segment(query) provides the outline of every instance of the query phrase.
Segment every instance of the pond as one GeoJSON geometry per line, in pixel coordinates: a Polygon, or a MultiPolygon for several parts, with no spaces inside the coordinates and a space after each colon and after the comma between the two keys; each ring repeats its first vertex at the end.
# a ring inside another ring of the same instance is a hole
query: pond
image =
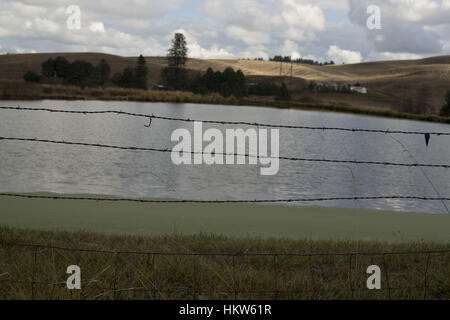
{"type": "MultiPolygon", "coordinates": [[[[170,153],[122,150],[28,142],[0,141],[0,192],[31,192],[44,191],[62,193],[78,193],[117,195],[131,197],[219,200],[339,197],[398,196],[448,197],[450,193],[450,170],[443,168],[423,168],[280,160],[279,173],[273,176],[262,176],[258,165],[185,165],[177,166],[172,163],[170,153]]],[[[449,125],[326,112],[236,106],[154,103],[90,101],[1,101],[0,105],[87,111],[100,110],[118,110],[162,116],[203,120],[242,121],[301,126],[334,127],[433,132],[449,132],[449,125]]],[[[173,130],[185,128],[193,132],[193,124],[189,123],[154,119],[150,128],[145,127],[149,119],[108,114],[98,115],[62,114],[45,112],[0,110],[0,136],[45,139],[144,147],[173,148],[176,143],[170,140],[173,130]]],[[[411,135],[292,129],[280,129],[280,157],[290,157],[410,163],[448,164],[450,157],[450,136],[432,136],[428,148],[423,135],[411,135]]],[[[295,203],[291,205],[319,204],[324,206],[349,207],[433,213],[447,213],[443,201],[387,200],[373,200],[332,201],[317,203],[295,203]]],[[[203,124],[204,129],[250,128],[243,126],[224,126],[216,124],[203,124]]]]}

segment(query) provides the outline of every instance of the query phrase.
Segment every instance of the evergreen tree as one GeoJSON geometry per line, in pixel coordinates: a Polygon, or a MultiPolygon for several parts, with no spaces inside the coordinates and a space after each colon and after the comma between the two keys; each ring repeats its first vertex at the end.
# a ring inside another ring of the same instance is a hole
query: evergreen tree
{"type": "Polygon", "coordinates": [[[171,89],[180,90],[185,90],[189,88],[193,87],[189,79],[189,74],[184,68],[187,61],[188,53],[187,45],[185,37],[182,33],[176,33],[172,42],[172,47],[169,49],[167,57],[168,59],[168,67],[162,69],[161,74],[162,79],[165,85],[171,89]]]}
{"type": "Polygon", "coordinates": [[[202,86],[204,86],[209,92],[213,92],[216,87],[215,78],[215,74],[212,68],[208,68],[204,76],[201,78],[202,86]]]}
{"type": "Polygon", "coordinates": [[[119,82],[121,87],[128,88],[134,88],[136,84],[136,78],[135,71],[133,68],[127,67],[129,68],[125,68],[120,78],[119,82]]]}
{"type": "Polygon", "coordinates": [[[188,72],[185,68],[167,67],[162,69],[161,74],[162,80],[164,85],[173,90],[188,90],[191,86],[188,72]]]}
{"type": "Polygon", "coordinates": [[[109,65],[105,59],[102,59],[98,65],[96,67],[94,72],[95,74],[95,80],[96,84],[101,86],[104,87],[108,80],[110,75],[111,69],[109,65]]]}
{"type": "Polygon", "coordinates": [[[141,54],[138,59],[136,69],[135,67],[136,82],[136,86],[137,88],[147,90],[147,83],[148,69],[146,65],[146,60],[141,54]]]}
{"type": "Polygon", "coordinates": [[[66,58],[59,56],[54,60],[54,68],[55,74],[57,78],[68,79],[70,75],[71,71],[71,64],[66,58]]]}
{"type": "Polygon", "coordinates": [[[245,76],[241,69],[236,72],[236,86],[237,90],[235,93],[236,97],[239,97],[247,95],[247,88],[245,82],[245,76]]]}
{"type": "Polygon", "coordinates": [[[173,40],[172,41],[172,46],[169,50],[168,54],[169,66],[172,67],[181,68],[179,67],[184,67],[187,61],[188,55],[188,50],[186,41],[185,36],[181,33],[176,33],[173,40]]]}
{"type": "Polygon", "coordinates": [[[85,61],[80,60],[76,60],[71,64],[68,79],[69,83],[76,85],[84,86],[86,85],[93,74],[94,70],[94,66],[90,63],[85,61]]]}
{"type": "Polygon", "coordinates": [[[222,83],[220,87],[220,94],[225,97],[227,97],[231,95],[232,94],[232,90],[229,85],[228,82],[222,82],[222,83]]]}
{"type": "Polygon", "coordinates": [[[221,94],[226,97],[232,95],[237,97],[241,97],[247,94],[247,91],[245,81],[245,77],[241,69],[235,72],[233,68],[229,67],[224,70],[223,73],[219,71],[214,72],[211,68],[208,68],[205,74],[198,79],[196,84],[193,85],[193,91],[197,93],[216,92],[221,94]]]}
{"type": "Polygon", "coordinates": [[[41,76],[33,72],[29,71],[27,72],[26,72],[24,76],[24,80],[27,82],[31,82],[38,83],[41,81],[41,76]]]}
{"type": "Polygon", "coordinates": [[[42,69],[42,76],[46,77],[47,78],[52,78],[56,76],[55,71],[55,69],[54,60],[50,58],[42,63],[41,65],[42,69]]]}

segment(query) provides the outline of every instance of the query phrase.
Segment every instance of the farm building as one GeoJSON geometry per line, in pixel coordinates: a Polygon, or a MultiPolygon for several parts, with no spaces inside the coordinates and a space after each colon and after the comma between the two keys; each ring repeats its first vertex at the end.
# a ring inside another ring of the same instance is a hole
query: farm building
{"type": "Polygon", "coordinates": [[[351,86],[350,89],[353,93],[354,92],[362,94],[367,94],[367,88],[365,87],[355,86],[351,86]]]}

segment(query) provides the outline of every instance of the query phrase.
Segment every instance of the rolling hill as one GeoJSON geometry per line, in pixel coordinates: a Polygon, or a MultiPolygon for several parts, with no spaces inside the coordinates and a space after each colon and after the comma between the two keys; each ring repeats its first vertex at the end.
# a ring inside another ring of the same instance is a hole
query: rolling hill
{"type": "MultiPolygon", "coordinates": [[[[409,98],[415,99],[418,91],[423,84],[427,84],[431,92],[431,104],[436,110],[444,104],[444,95],[450,88],[450,56],[441,56],[417,60],[383,61],[344,65],[319,66],[298,64],[293,64],[291,77],[291,66],[288,62],[281,64],[281,74],[293,90],[299,89],[306,85],[308,81],[315,81],[320,83],[332,81],[344,84],[353,84],[358,82],[367,87],[370,94],[366,96],[338,94],[319,95],[317,99],[321,102],[329,102],[367,107],[398,109],[404,99],[409,98]]],[[[0,81],[22,80],[23,74],[29,70],[39,73],[41,69],[41,63],[48,59],[63,56],[71,61],[81,59],[96,64],[103,58],[111,65],[112,73],[120,72],[127,66],[133,67],[136,62],[136,57],[126,57],[97,53],[44,53],[42,54],[16,54],[0,56],[0,81]]],[[[212,60],[188,59],[187,68],[199,71],[205,71],[210,67],[216,70],[223,70],[229,66],[235,69],[241,69],[250,80],[265,81],[278,81],[280,74],[280,63],[276,62],[245,60],[212,60]]],[[[164,57],[146,57],[150,73],[149,86],[160,83],[160,70],[168,63],[164,57]]]]}

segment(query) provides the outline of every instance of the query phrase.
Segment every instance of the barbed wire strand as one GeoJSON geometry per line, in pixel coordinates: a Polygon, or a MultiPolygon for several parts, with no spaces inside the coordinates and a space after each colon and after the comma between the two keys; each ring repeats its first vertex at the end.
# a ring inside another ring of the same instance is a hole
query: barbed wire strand
{"type": "Polygon", "coordinates": [[[233,253],[219,252],[168,252],[146,251],[128,251],[96,249],[63,247],[59,246],[39,244],[25,243],[6,241],[0,241],[0,246],[5,247],[16,247],[44,249],[79,252],[117,255],[118,254],[123,255],[130,254],[128,255],[157,256],[182,256],[186,257],[199,256],[203,256],[207,257],[211,256],[232,257],[264,257],[282,256],[289,257],[327,257],[338,256],[342,257],[355,256],[393,256],[398,255],[402,256],[407,255],[435,255],[450,254],[450,249],[434,250],[401,251],[391,251],[369,252],[359,251],[361,252],[336,252],[314,253],[288,253],[284,252],[266,253],[237,252],[233,253]]]}
{"type": "Polygon", "coordinates": [[[236,121],[202,120],[198,119],[182,118],[162,116],[151,114],[134,113],[122,111],[112,110],[85,111],[73,110],[68,110],[45,108],[30,108],[17,106],[19,107],[0,107],[0,110],[34,111],[41,111],[55,113],[80,114],[84,115],[105,114],[110,114],[123,115],[135,117],[140,117],[170,121],[189,122],[201,122],[210,124],[231,125],[240,125],[262,127],[270,128],[291,129],[316,130],[325,131],[365,132],[369,133],[392,134],[421,135],[450,136],[450,132],[434,132],[391,130],[353,128],[331,127],[305,126],[291,125],[270,124],[256,122],[236,121]]]}
{"type": "Polygon", "coordinates": [[[144,151],[168,153],[176,152],[179,153],[187,153],[193,155],[211,155],[228,156],[243,157],[251,159],[257,158],[272,159],[276,159],[290,161],[315,162],[334,163],[357,164],[377,165],[388,166],[415,167],[446,168],[445,169],[450,168],[450,165],[444,164],[434,164],[412,163],[397,163],[391,162],[369,161],[348,160],[326,159],[303,158],[293,157],[289,157],[281,156],[277,157],[269,156],[263,156],[263,157],[256,155],[233,153],[206,153],[202,151],[175,151],[169,148],[141,147],[112,145],[96,143],[76,142],[61,140],[40,139],[34,138],[8,137],[0,136],[0,140],[9,141],[15,141],[30,142],[54,144],[69,145],[94,147],[115,149],[135,151],[144,151]]]}
{"type": "Polygon", "coordinates": [[[307,202],[341,201],[373,200],[411,200],[434,201],[450,201],[450,198],[442,197],[438,198],[418,196],[389,196],[355,197],[344,197],[310,198],[286,199],[259,199],[253,200],[249,199],[245,200],[191,200],[149,199],[127,198],[102,198],[63,196],[50,196],[42,195],[7,193],[0,193],[0,196],[17,198],[40,199],[65,200],[91,201],[106,202],[128,202],[145,203],[174,204],[178,203],[195,204],[224,204],[253,203],[284,203],[307,202]]]}

